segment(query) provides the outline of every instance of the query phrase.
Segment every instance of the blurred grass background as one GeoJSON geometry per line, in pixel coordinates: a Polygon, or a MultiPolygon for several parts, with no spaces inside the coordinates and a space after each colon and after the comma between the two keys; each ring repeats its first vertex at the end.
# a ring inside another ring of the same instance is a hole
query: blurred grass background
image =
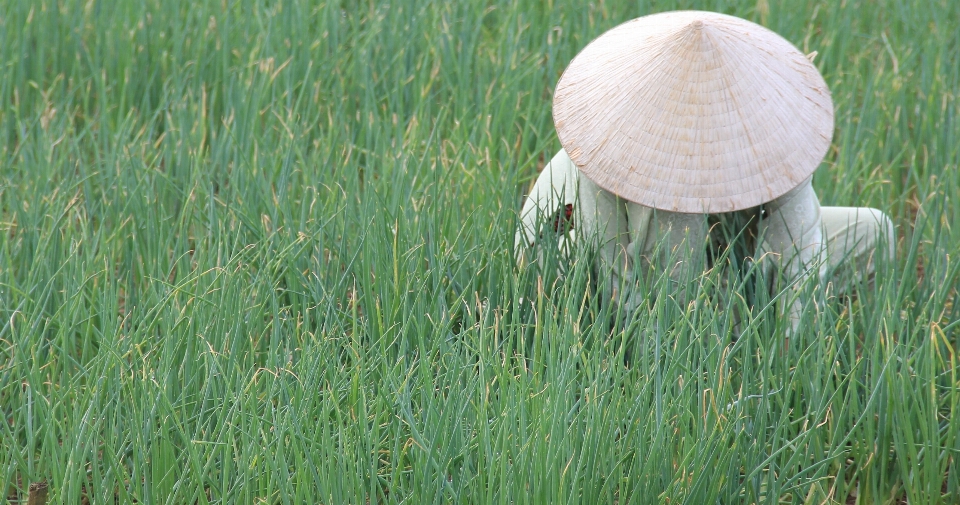
{"type": "Polygon", "coordinates": [[[951,0],[563,1],[182,1],[12,0],[0,7],[0,493],[23,500],[28,483],[47,481],[54,503],[953,503],[960,501],[960,386],[957,375],[960,121],[960,3],[951,0]],[[589,254],[581,251],[562,281],[551,264],[516,267],[511,246],[522,194],[558,146],[550,115],[551,91],[566,64],[589,40],[626,19],[658,11],[693,8],[720,11],[760,22],[816,57],[838,107],[835,141],[814,183],[824,205],[874,206],[893,216],[898,228],[898,258],[854,299],[830,299],[806,316],[802,333],[786,347],[775,311],[754,308],[745,335],[732,339],[731,309],[700,291],[688,307],[672,304],[666,292],[629,326],[609,325],[610,314],[589,295],[589,254]]]}

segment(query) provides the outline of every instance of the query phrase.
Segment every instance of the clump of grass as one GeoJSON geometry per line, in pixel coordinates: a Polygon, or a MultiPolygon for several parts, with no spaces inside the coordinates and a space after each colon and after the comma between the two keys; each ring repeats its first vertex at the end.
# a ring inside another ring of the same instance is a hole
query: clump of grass
{"type": "Polygon", "coordinates": [[[955,2],[700,2],[504,5],[479,2],[243,2],[220,5],[152,0],[115,4],[43,0],[0,5],[0,411],[0,490],[46,480],[51,502],[227,503],[508,502],[731,503],[953,502],[960,495],[957,336],[958,162],[958,36],[948,21],[960,16],[955,2]],[[549,116],[552,87],[566,63],[595,35],[630,17],[671,8],[710,8],[765,22],[807,52],[814,50],[837,104],[838,135],[814,184],[825,205],[870,205],[887,210],[898,224],[897,260],[841,301],[826,286],[804,285],[813,299],[796,338],[784,346],[783,321],[769,303],[711,295],[726,273],[721,267],[692,279],[692,295],[681,305],[666,284],[651,283],[648,308],[626,316],[597,300],[589,250],[576,252],[560,278],[552,255],[543,264],[517,267],[511,248],[522,191],[558,146],[549,116]]]}

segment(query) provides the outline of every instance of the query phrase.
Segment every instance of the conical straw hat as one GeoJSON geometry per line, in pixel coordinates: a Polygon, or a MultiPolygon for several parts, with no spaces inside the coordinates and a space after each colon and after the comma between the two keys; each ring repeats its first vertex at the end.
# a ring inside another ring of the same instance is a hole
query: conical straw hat
{"type": "Polygon", "coordinates": [[[793,189],[813,173],[822,160],[832,139],[834,119],[830,92],[816,68],[798,49],[776,33],[743,19],[711,12],[679,11],[641,17],[615,27],[594,40],[575,57],[557,84],[553,105],[554,122],[563,147],[585,176],[622,198],[657,209],[686,213],[720,213],[750,208],[772,200],[793,189]]]}

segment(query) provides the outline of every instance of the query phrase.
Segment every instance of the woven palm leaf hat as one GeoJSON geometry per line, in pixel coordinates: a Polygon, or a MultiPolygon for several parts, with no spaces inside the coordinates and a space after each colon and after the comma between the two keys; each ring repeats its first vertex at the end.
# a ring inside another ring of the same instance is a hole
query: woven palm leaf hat
{"type": "Polygon", "coordinates": [[[771,201],[799,185],[819,166],[831,142],[834,125],[833,105],[828,87],[814,65],[793,45],[773,31],[743,19],[717,13],[694,11],[677,11],[644,16],[619,25],[592,41],[574,58],[558,82],[553,103],[553,118],[562,145],[583,174],[605,189],[625,199],[657,209],[686,213],[722,213],[750,208],[771,201]]]}

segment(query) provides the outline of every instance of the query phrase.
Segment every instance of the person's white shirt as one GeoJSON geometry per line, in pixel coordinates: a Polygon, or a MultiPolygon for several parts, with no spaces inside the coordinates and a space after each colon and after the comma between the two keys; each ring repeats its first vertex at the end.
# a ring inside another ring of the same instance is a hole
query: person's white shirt
{"type": "MultiPolygon", "coordinates": [[[[560,230],[562,241],[582,240],[586,237],[597,238],[599,271],[611,277],[608,284],[614,286],[636,274],[635,269],[649,267],[655,250],[675,255],[668,268],[670,277],[681,278],[687,273],[694,257],[705,249],[709,239],[708,216],[703,214],[687,214],[657,210],[623,199],[600,187],[580,172],[564,150],[560,150],[542,171],[526,200],[520,213],[521,223],[516,235],[516,247],[520,257],[526,249],[535,246],[544,232],[557,233],[557,225],[573,227],[570,231],[560,230]]],[[[844,263],[856,264],[860,276],[873,274],[877,253],[893,259],[895,242],[893,225],[889,218],[877,209],[849,207],[822,207],[812,185],[812,175],[793,189],[756,209],[738,211],[746,216],[743,223],[755,218],[755,232],[759,242],[755,258],[763,260],[797,287],[806,276],[815,275],[823,281],[844,263]]],[[[789,309],[792,327],[799,323],[802,301],[793,296],[789,309]]],[[[621,293],[619,299],[632,307],[644,293],[621,293]]],[[[845,281],[838,289],[844,290],[849,287],[845,281]]]]}

